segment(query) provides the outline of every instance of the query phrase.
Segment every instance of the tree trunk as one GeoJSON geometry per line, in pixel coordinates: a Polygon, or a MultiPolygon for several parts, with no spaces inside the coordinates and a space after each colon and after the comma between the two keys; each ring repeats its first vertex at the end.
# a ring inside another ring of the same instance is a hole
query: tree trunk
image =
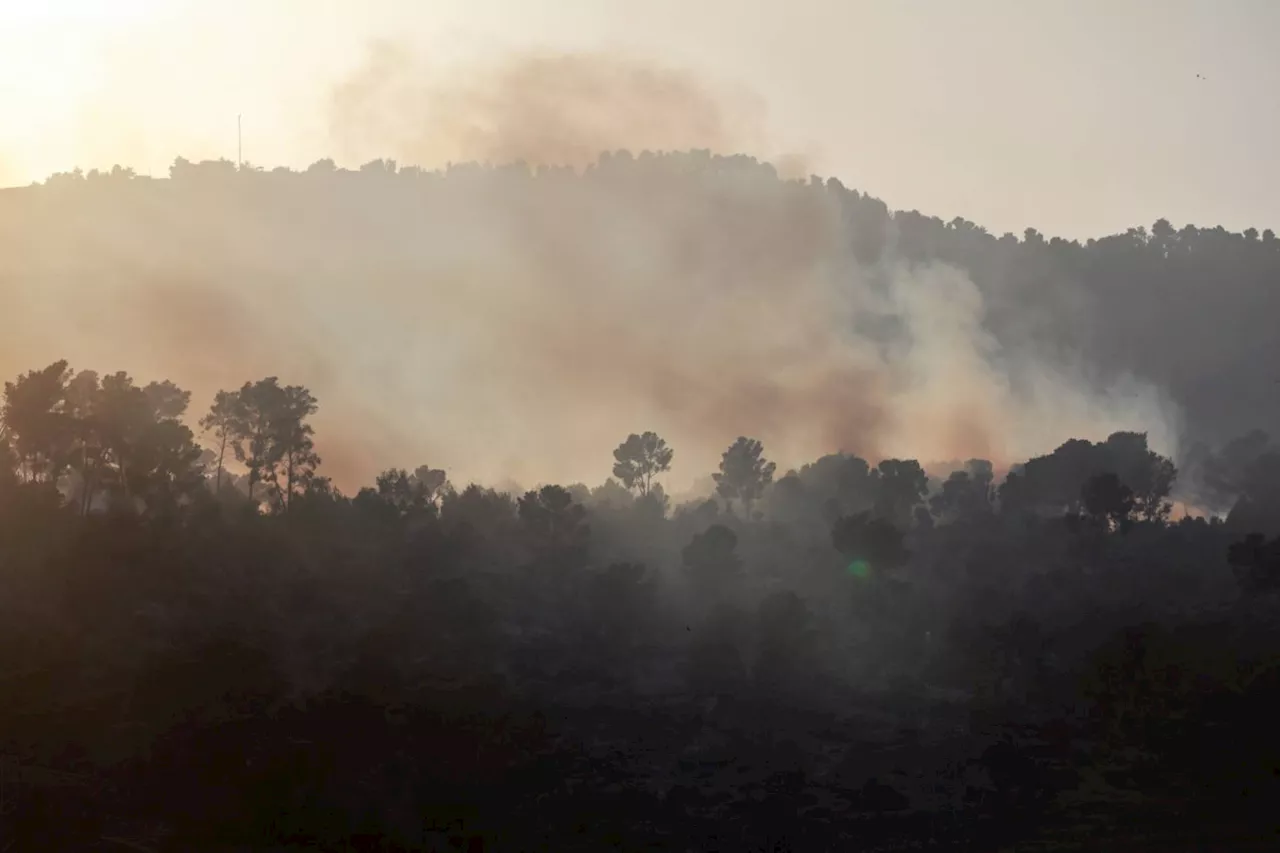
{"type": "Polygon", "coordinates": [[[255,425],[256,429],[256,434],[250,443],[250,449],[253,455],[250,470],[249,497],[251,502],[253,498],[254,487],[260,479],[260,473],[263,467],[263,461],[266,456],[266,438],[265,434],[266,428],[263,422],[263,416],[259,414],[255,425]]]}
{"type": "Polygon", "coordinates": [[[81,516],[86,517],[88,513],[91,502],[91,475],[89,469],[87,450],[87,443],[82,443],[82,485],[81,508],[81,516]]]}
{"type": "Polygon", "coordinates": [[[220,488],[223,471],[223,467],[227,437],[226,426],[224,425],[221,431],[221,438],[219,451],[215,484],[215,497],[220,496],[220,488]]]}

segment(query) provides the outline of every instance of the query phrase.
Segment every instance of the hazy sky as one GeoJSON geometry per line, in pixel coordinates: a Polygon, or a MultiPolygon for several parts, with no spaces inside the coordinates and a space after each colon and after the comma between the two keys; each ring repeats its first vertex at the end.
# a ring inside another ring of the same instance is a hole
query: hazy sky
{"type": "Polygon", "coordinates": [[[299,165],[342,152],[332,133],[330,106],[333,88],[356,72],[376,39],[394,39],[440,68],[515,51],[619,50],[661,65],[693,69],[715,86],[742,87],[761,97],[778,150],[805,151],[816,170],[883,198],[892,206],[967,217],[1000,232],[1034,226],[1050,233],[1084,236],[1167,218],[1233,227],[1280,227],[1280,4],[1269,0],[1126,0],[914,2],[910,0],[648,0],[361,0],[0,0],[0,184],[23,184],[60,170],[125,164],[161,176],[174,157],[236,157],[236,114],[245,114],[245,158],[259,165],[299,165]]]}

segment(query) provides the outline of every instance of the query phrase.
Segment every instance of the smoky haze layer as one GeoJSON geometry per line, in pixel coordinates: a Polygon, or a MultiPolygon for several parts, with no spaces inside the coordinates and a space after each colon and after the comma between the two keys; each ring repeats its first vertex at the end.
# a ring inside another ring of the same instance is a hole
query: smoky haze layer
{"type": "Polygon", "coordinates": [[[629,432],[655,429],[678,450],[671,483],[677,489],[715,467],[720,452],[739,434],[756,436],[783,467],[841,449],[871,457],[908,455],[926,460],[983,457],[1005,464],[1051,448],[1069,436],[1100,438],[1117,429],[1147,429],[1156,447],[1169,448],[1176,436],[1159,394],[1138,383],[1125,392],[1101,393],[1020,343],[1011,351],[984,329],[985,298],[965,275],[950,266],[909,264],[890,255],[871,265],[854,259],[839,192],[821,184],[782,181],[768,164],[697,154],[606,158],[585,173],[466,167],[436,175],[368,171],[236,172],[230,164],[179,167],[170,181],[102,179],[11,193],[5,204],[4,300],[14,310],[0,363],[6,376],[65,356],[76,367],[128,370],[141,380],[168,377],[194,392],[193,410],[206,406],[214,391],[269,374],[310,387],[322,403],[316,423],[326,472],[349,489],[385,466],[424,463],[448,467],[456,479],[599,482],[607,474],[611,451],[629,432]]]}
{"type": "Polygon", "coordinates": [[[501,164],[401,172],[382,159],[349,173],[323,161],[302,173],[176,162],[171,180],[136,180],[120,175],[11,192],[0,208],[0,285],[11,315],[0,363],[6,376],[65,356],[73,367],[131,371],[139,380],[168,377],[192,391],[195,416],[218,390],[271,374],[310,387],[321,402],[318,443],[328,475],[349,488],[386,466],[445,465],[456,479],[598,482],[607,473],[611,450],[631,431],[657,430],[678,449],[671,484],[677,488],[714,469],[720,452],[739,435],[756,436],[783,467],[835,450],[928,460],[982,457],[1003,464],[1052,448],[1069,436],[1100,439],[1115,429],[1149,429],[1154,447],[1175,451],[1175,418],[1151,385],[1098,383],[1085,362],[1039,352],[1036,318],[1058,319],[1049,299],[976,287],[964,272],[897,252],[891,236],[873,260],[853,252],[867,227],[851,220],[844,188],[782,178],[804,158],[784,157],[785,169],[720,152],[769,150],[759,102],[684,72],[601,54],[525,54],[487,65],[441,70],[394,43],[382,43],[329,97],[330,126],[343,159],[384,156],[430,165],[466,160],[501,164]],[[700,151],[664,156],[605,153],[619,148],[700,151]],[[993,307],[1004,331],[998,340],[986,322],[993,307]]]}
{"type": "Polygon", "coordinates": [[[378,157],[431,166],[468,162],[588,167],[606,150],[663,151],[706,149],[726,154],[744,152],[771,159],[785,175],[804,175],[807,157],[798,152],[780,152],[771,138],[764,103],[750,92],[708,80],[686,69],[667,67],[627,54],[538,52],[510,54],[488,61],[454,65],[432,63],[402,43],[380,40],[369,45],[363,64],[330,91],[326,106],[330,135],[340,156],[359,164],[378,157]]]}

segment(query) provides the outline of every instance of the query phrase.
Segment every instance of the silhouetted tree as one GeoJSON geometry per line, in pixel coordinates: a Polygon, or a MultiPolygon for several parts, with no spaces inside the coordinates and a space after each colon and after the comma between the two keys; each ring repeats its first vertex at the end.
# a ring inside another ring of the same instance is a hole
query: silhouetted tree
{"type": "Polygon", "coordinates": [[[651,431],[640,434],[631,434],[614,452],[615,463],[613,467],[613,474],[626,488],[636,490],[642,497],[648,494],[655,475],[669,470],[674,453],[661,438],[651,431]]]}
{"type": "Polygon", "coordinates": [[[878,474],[861,458],[846,454],[831,454],[805,465],[778,480],[769,492],[767,512],[770,517],[804,530],[809,535],[825,537],[832,523],[839,517],[869,509],[875,502],[878,474]]]}
{"type": "Polygon", "coordinates": [[[1094,476],[1087,481],[1082,490],[1082,501],[1085,512],[1097,523],[1109,528],[1114,527],[1126,528],[1136,508],[1137,503],[1133,491],[1121,481],[1116,474],[1110,472],[1094,476]]]}
{"type": "Polygon", "coordinates": [[[273,419],[283,392],[274,376],[255,383],[246,382],[236,393],[238,397],[238,416],[233,425],[233,439],[231,443],[237,461],[245,465],[248,470],[247,494],[251,502],[255,499],[255,487],[263,481],[271,466],[275,464],[274,423],[273,419]]]}
{"type": "Polygon", "coordinates": [[[271,414],[271,443],[265,480],[270,486],[275,504],[287,512],[294,494],[313,477],[321,460],[314,450],[313,429],[306,419],[316,412],[319,404],[306,388],[299,386],[286,386],[274,401],[274,409],[271,414]]]}
{"type": "Polygon", "coordinates": [[[189,500],[204,484],[204,474],[200,462],[204,451],[196,444],[194,434],[181,420],[188,406],[190,393],[167,381],[150,383],[141,390],[148,406],[147,418],[139,430],[132,460],[137,493],[151,511],[174,507],[189,500]]]}
{"type": "Polygon", "coordinates": [[[577,503],[585,505],[590,502],[591,494],[590,488],[583,483],[578,482],[569,485],[563,488],[569,493],[572,500],[577,503]]]}
{"type": "Polygon", "coordinates": [[[1138,516],[1147,520],[1160,521],[1166,520],[1172,504],[1167,500],[1177,473],[1171,461],[1148,448],[1146,435],[1141,433],[1115,433],[1102,443],[1072,439],[1061,445],[1050,455],[1030,459],[1016,476],[1010,476],[1000,488],[1001,507],[1010,511],[1030,511],[1053,515],[1076,514],[1080,511],[1085,484],[1092,478],[1105,473],[1113,473],[1132,491],[1138,516]]]}
{"type": "Polygon", "coordinates": [[[634,504],[634,496],[614,479],[608,478],[605,482],[591,491],[590,496],[592,506],[621,508],[634,504]]]}
{"type": "Polygon", "coordinates": [[[15,382],[5,382],[3,409],[0,414],[9,437],[10,444],[18,459],[20,475],[24,481],[56,483],[67,463],[73,440],[72,425],[64,410],[66,386],[72,377],[66,361],[58,361],[41,370],[24,373],[15,382]]]}
{"type": "Polygon", "coordinates": [[[873,472],[866,460],[846,454],[824,456],[811,465],[802,466],[799,473],[800,479],[813,488],[817,488],[824,498],[835,498],[843,514],[860,512],[870,507],[875,499],[877,484],[877,473],[873,472]]]}
{"type": "Polygon", "coordinates": [[[102,377],[97,417],[103,437],[106,454],[115,476],[108,485],[127,506],[133,501],[134,485],[130,480],[138,474],[133,465],[135,450],[143,439],[141,434],[152,419],[149,400],[127,373],[121,371],[102,377]]]}
{"type": "Polygon", "coordinates": [[[393,508],[401,516],[425,509],[425,500],[411,485],[409,475],[405,469],[388,469],[377,475],[373,492],[379,499],[393,508]]]}
{"type": "Polygon", "coordinates": [[[18,482],[17,471],[18,462],[10,444],[7,429],[1,420],[0,423],[0,513],[6,509],[9,501],[17,491],[18,482]]]}
{"type": "Polygon", "coordinates": [[[745,517],[750,518],[752,505],[763,494],[766,487],[771,483],[776,467],[775,463],[765,460],[762,455],[764,449],[760,441],[740,436],[723,454],[719,472],[713,474],[718,493],[727,501],[739,501],[745,517]]]}
{"type": "Polygon", "coordinates": [[[423,465],[417,468],[412,475],[404,469],[388,469],[377,476],[375,481],[377,497],[390,506],[401,516],[408,516],[420,513],[436,514],[440,500],[449,486],[446,472],[423,465]]]}
{"type": "Polygon", "coordinates": [[[1134,500],[1134,512],[1141,518],[1148,521],[1166,520],[1171,509],[1171,503],[1167,500],[1172,489],[1177,473],[1173,462],[1149,449],[1145,433],[1119,432],[1111,435],[1100,448],[1106,469],[1115,473],[1120,481],[1132,491],[1134,500]]]}
{"type": "Polygon", "coordinates": [[[909,527],[913,519],[915,509],[924,499],[928,491],[928,476],[916,460],[889,459],[881,462],[877,468],[878,478],[875,513],[902,529],[909,527]]]}
{"type": "Polygon", "coordinates": [[[317,401],[306,388],[299,386],[281,386],[275,376],[253,383],[247,382],[224,403],[230,445],[236,457],[248,470],[248,497],[253,500],[256,487],[260,482],[268,487],[268,496],[276,507],[287,512],[293,495],[313,477],[320,460],[314,449],[313,429],[306,419],[317,410],[317,401]]]}
{"type": "Polygon", "coordinates": [[[239,435],[238,427],[246,421],[248,414],[244,411],[242,400],[238,391],[218,391],[208,413],[198,423],[205,433],[211,433],[216,443],[215,496],[220,494],[225,465],[226,450],[229,442],[234,443],[239,435]]]}
{"type": "Polygon", "coordinates": [[[466,526],[477,532],[492,532],[498,536],[510,531],[517,517],[517,503],[509,494],[472,483],[458,493],[446,492],[442,499],[441,516],[446,523],[455,526],[466,526]]]}
{"type": "Polygon", "coordinates": [[[138,503],[154,512],[174,505],[193,494],[203,481],[199,463],[202,453],[189,429],[181,422],[191,395],[167,380],[138,387],[127,373],[117,372],[100,379],[85,377],[75,385],[77,400],[73,408],[82,411],[86,447],[93,446],[95,463],[85,467],[90,479],[82,479],[85,511],[89,506],[93,486],[100,484],[116,499],[117,505],[133,509],[138,503]]]}
{"type": "Polygon", "coordinates": [[[517,501],[518,514],[535,554],[545,560],[553,560],[567,568],[579,568],[585,564],[589,532],[585,508],[574,501],[569,492],[561,486],[550,485],[528,492],[517,501]]]}
{"type": "Polygon", "coordinates": [[[67,385],[65,393],[66,412],[75,436],[75,444],[68,464],[78,474],[80,497],[80,515],[88,515],[103,467],[104,442],[101,428],[97,420],[101,403],[100,399],[101,391],[97,372],[85,370],[76,374],[67,385]]]}
{"type": "Polygon", "coordinates": [[[428,506],[438,509],[443,498],[452,488],[446,472],[441,469],[434,469],[427,465],[421,465],[416,468],[410,478],[411,485],[417,491],[428,506]]]}
{"type": "Polygon", "coordinates": [[[966,470],[952,472],[936,494],[929,499],[929,505],[935,515],[941,520],[951,521],[976,518],[990,514],[993,510],[994,490],[991,463],[984,460],[970,460],[966,465],[966,470]]]}
{"type": "Polygon", "coordinates": [[[636,500],[635,507],[643,516],[659,519],[665,518],[670,508],[670,501],[660,483],[654,483],[646,494],[636,500]]]}

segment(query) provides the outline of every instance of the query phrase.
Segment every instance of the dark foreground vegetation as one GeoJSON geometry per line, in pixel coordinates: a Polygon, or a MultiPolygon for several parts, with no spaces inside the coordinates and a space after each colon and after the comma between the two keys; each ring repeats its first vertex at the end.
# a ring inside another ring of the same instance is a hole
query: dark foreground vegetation
{"type": "MultiPolygon", "coordinates": [[[[651,432],[619,437],[611,479],[598,487],[549,485],[519,495],[450,481],[442,469],[389,470],[351,496],[326,480],[309,424],[319,404],[308,389],[268,377],[196,402],[177,385],[48,365],[5,383],[0,435],[0,850],[883,851],[1176,851],[1276,849],[1280,773],[1280,443],[1240,424],[1273,415],[1279,246],[1274,234],[1157,226],[1082,245],[1036,234],[997,239],[971,224],[899,213],[831,183],[796,188],[839,196],[861,262],[889,255],[961,265],[988,291],[1022,280],[1049,294],[1082,284],[1092,294],[1079,314],[1053,310],[1055,343],[1169,382],[1202,443],[1183,455],[1181,473],[1137,432],[1069,442],[1004,474],[982,459],[927,473],[916,461],[831,454],[793,471],[778,471],[759,442],[729,435],[713,496],[674,506],[660,484],[676,449],[651,432]],[[1209,520],[1171,509],[1173,495],[1221,513],[1209,520]]],[[[463,169],[452,180],[376,164],[355,175],[320,165],[305,175],[179,163],[165,191],[125,174],[62,177],[33,192],[58,194],[56,218],[99,191],[147,207],[168,192],[209,200],[235,186],[345,194],[362,213],[445,180],[571,183],[627,175],[761,171],[759,163],[689,157],[608,160],[588,177],[463,169]]],[[[1016,311],[990,320],[1036,336],[1016,311]]]]}
{"type": "Polygon", "coordinates": [[[438,469],[390,470],[349,498],[320,476],[308,420],[318,404],[305,389],[268,379],[217,396],[201,423],[212,449],[202,451],[183,422],[188,396],[170,382],[137,386],[124,374],[73,373],[61,362],[5,384],[0,492],[0,726],[7,755],[4,830],[16,849],[285,849],[592,850],[1203,849],[1196,844],[1275,845],[1275,803],[1280,801],[1280,606],[1280,455],[1258,434],[1201,460],[1235,505],[1225,520],[1169,519],[1175,469],[1136,433],[1068,443],[1019,467],[998,486],[983,460],[932,481],[916,462],[831,455],[779,477],[758,442],[741,437],[725,451],[714,497],[671,509],[658,481],[674,452],[652,432],[629,437],[615,452],[614,477],[598,488],[547,486],[516,497],[474,485],[456,490],[438,469]]]}

